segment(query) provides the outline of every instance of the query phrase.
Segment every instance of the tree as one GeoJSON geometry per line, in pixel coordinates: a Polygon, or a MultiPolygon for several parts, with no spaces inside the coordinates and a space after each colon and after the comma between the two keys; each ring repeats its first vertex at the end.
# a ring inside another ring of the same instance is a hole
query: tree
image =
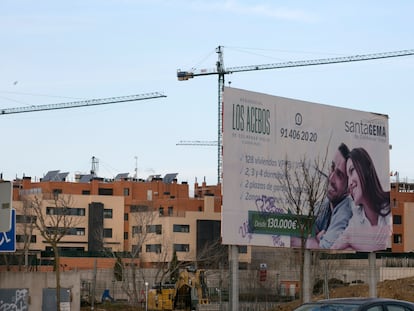
{"type": "Polygon", "coordinates": [[[143,278],[143,274],[139,275],[141,263],[143,248],[148,241],[148,236],[149,232],[148,227],[153,224],[156,217],[156,212],[148,206],[137,206],[130,214],[130,223],[132,224],[131,237],[130,239],[131,243],[131,250],[128,254],[127,258],[120,262],[122,270],[123,279],[122,280],[122,288],[129,298],[131,305],[138,306],[140,302],[140,291],[143,289],[138,286],[139,279],[143,278]]]}
{"type": "Polygon", "coordinates": [[[116,256],[116,261],[114,267],[114,279],[117,281],[121,281],[123,280],[123,276],[122,269],[123,271],[122,258],[120,256],[116,256]]]}
{"type": "Polygon", "coordinates": [[[170,263],[169,269],[170,283],[176,283],[178,279],[179,275],[179,263],[176,251],[174,250],[172,259],[170,263]]]}
{"type": "Polygon", "coordinates": [[[328,179],[323,172],[327,169],[327,148],[323,157],[317,157],[313,160],[307,159],[305,155],[301,157],[299,161],[294,163],[289,161],[287,157],[284,163],[282,176],[279,181],[283,190],[281,195],[285,197],[285,206],[286,212],[293,215],[301,223],[299,237],[299,257],[300,273],[301,293],[300,298],[302,302],[304,297],[310,289],[304,287],[304,275],[305,261],[306,243],[313,227],[315,218],[318,212],[318,207],[326,196],[328,179]]]}
{"type": "Polygon", "coordinates": [[[213,269],[224,268],[224,266],[228,266],[228,246],[221,243],[221,239],[219,237],[218,239],[206,242],[202,247],[197,254],[197,258],[196,261],[197,265],[203,268],[211,268],[213,269]]]}
{"type": "Polygon", "coordinates": [[[43,239],[48,243],[53,251],[55,260],[54,268],[56,279],[56,309],[60,311],[60,263],[59,244],[66,235],[81,222],[81,218],[77,217],[76,209],[72,208],[73,204],[73,198],[69,195],[65,195],[53,193],[52,195],[44,194],[25,197],[23,201],[30,205],[32,214],[30,216],[34,221],[34,225],[43,239]],[[51,199],[45,199],[49,197],[51,199]]]}
{"type": "MultiPolygon", "coordinates": [[[[31,202],[24,200],[22,203],[22,209],[20,214],[22,219],[23,224],[19,227],[18,231],[19,235],[23,237],[23,252],[26,269],[28,268],[28,252],[29,252],[36,220],[36,217],[33,215],[31,215],[31,202]]],[[[21,260],[19,260],[19,271],[21,268],[21,260]]]]}

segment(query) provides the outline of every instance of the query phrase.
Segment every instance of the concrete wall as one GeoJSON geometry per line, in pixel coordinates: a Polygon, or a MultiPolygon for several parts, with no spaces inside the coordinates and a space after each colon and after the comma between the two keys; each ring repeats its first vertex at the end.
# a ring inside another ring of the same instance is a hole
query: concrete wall
{"type": "MultiPolygon", "coordinates": [[[[44,288],[56,288],[55,273],[51,272],[0,272],[0,289],[28,289],[29,302],[28,307],[29,305],[28,311],[42,311],[42,296],[44,288]]],[[[61,288],[69,288],[71,291],[71,311],[80,311],[80,273],[71,271],[69,272],[61,272],[61,288]]]]}

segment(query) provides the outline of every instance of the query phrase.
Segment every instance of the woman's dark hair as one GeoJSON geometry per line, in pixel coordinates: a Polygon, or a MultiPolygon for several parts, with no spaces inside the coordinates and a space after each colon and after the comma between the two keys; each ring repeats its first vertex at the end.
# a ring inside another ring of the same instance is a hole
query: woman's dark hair
{"type": "Polygon", "coordinates": [[[367,151],[363,148],[354,148],[349,152],[349,157],[353,162],[354,167],[360,179],[363,194],[367,196],[369,201],[373,203],[373,206],[375,210],[379,215],[384,216],[388,215],[390,212],[390,192],[383,191],[382,187],[375,169],[374,164],[370,156],[367,151]]]}

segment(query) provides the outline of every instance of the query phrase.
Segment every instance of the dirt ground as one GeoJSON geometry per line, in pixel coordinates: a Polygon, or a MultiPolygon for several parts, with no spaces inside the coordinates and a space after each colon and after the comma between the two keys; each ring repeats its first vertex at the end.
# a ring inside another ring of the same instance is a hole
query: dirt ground
{"type": "MultiPolygon", "coordinates": [[[[395,280],[388,280],[381,282],[377,285],[377,297],[405,300],[409,301],[414,302],[414,276],[413,277],[395,280]]],[[[355,285],[346,286],[335,288],[330,290],[329,298],[352,297],[369,297],[369,289],[367,284],[359,284],[355,285]]],[[[279,306],[276,310],[279,311],[291,311],[295,307],[299,305],[299,301],[294,301],[279,306]]],[[[312,298],[314,300],[323,299],[323,296],[317,296],[312,298]]]]}

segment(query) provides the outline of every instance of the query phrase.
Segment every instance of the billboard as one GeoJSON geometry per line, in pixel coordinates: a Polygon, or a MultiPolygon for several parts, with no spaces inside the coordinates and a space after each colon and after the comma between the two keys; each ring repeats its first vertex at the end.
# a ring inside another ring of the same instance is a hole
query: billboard
{"type": "Polygon", "coordinates": [[[312,249],[329,249],[367,251],[381,250],[390,247],[392,224],[389,194],[389,132],[387,115],[330,106],[225,87],[223,94],[223,183],[222,240],[224,244],[284,247],[300,247],[306,243],[306,247],[312,249]]]}
{"type": "Polygon", "coordinates": [[[5,252],[15,252],[16,250],[16,213],[15,209],[11,209],[11,215],[10,213],[11,223],[11,229],[6,232],[0,232],[0,253],[5,252]]]}
{"type": "Polygon", "coordinates": [[[5,232],[10,230],[11,226],[11,219],[12,197],[12,183],[9,181],[0,181],[0,232],[5,232]]]}

